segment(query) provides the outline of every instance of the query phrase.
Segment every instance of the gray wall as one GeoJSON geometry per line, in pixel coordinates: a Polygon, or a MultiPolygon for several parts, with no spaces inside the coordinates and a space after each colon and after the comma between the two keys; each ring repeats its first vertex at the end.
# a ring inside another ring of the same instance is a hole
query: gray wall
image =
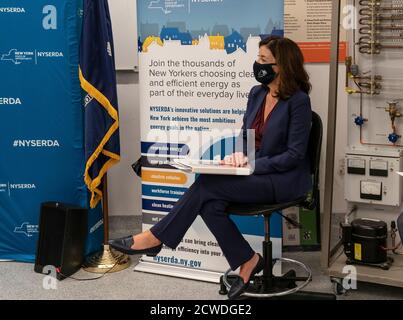
{"type": "Polygon", "coordinates": [[[139,87],[138,74],[130,71],[118,71],[117,73],[120,125],[121,157],[120,163],[110,169],[108,173],[108,185],[109,207],[110,215],[141,215],[141,187],[140,180],[135,174],[131,168],[131,164],[137,160],[140,155],[140,146],[139,97],[139,87]]]}

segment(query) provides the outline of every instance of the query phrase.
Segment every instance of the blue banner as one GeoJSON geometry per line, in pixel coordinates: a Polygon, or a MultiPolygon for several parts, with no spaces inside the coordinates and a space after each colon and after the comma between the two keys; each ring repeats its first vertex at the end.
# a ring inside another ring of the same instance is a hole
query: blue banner
{"type": "MultiPolygon", "coordinates": [[[[47,201],[58,201],[89,208],[89,195],[83,179],[85,165],[84,150],[84,111],[78,73],[79,40],[81,31],[82,7],[81,0],[37,0],[33,1],[1,0],[0,8],[0,154],[0,259],[12,259],[22,261],[34,261],[39,228],[40,203],[47,201]]],[[[89,235],[87,243],[87,254],[100,248],[103,234],[101,206],[89,211],[89,235]]]]}

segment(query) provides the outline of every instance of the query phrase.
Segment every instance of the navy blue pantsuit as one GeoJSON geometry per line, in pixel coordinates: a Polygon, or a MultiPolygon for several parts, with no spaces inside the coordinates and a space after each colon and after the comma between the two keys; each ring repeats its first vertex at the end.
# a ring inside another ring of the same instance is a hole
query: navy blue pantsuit
{"type": "MultiPolygon", "coordinates": [[[[234,223],[226,213],[226,209],[229,203],[264,203],[268,204],[293,200],[306,194],[312,186],[307,148],[311,124],[311,109],[309,96],[302,91],[298,91],[293,96],[286,100],[280,100],[272,112],[270,119],[265,129],[260,150],[255,155],[256,159],[254,173],[248,176],[200,175],[193,184],[174,206],[168,215],[150,229],[153,235],[170,248],[176,248],[191,225],[199,214],[217,240],[232,270],[236,270],[241,265],[253,257],[254,252],[234,223]]],[[[243,121],[243,130],[250,128],[268,92],[268,88],[263,86],[255,86],[250,92],[247,109],[243,121]]]]}
{"type": "Polygon", "coordinates": [[[232,176],[210,175],[200,175],[193,184],[174,206],[170,213],[154,226],[152,227],[151,232],[161,241],[170,248],[176,248],[193,222],[199,214],[217,240],[232,269],[234,270],[253,256],[254,252],[248,243],[243,237],[234,223],[228,216],[225,211],[229,202],[262,203],[271,203],[274,201],[272,188],[269,177],[263,175],[259,176],[232,176]]]}

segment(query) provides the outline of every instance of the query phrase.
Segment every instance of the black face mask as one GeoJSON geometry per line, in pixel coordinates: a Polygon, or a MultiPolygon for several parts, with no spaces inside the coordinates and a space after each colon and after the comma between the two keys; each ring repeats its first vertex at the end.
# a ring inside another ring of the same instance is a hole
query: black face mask
{"type": "Polygon", "coordinates": [[[254,74],[257,81],[265,85],[269,85],[272,81],[274,81],[277,76],[277,75],[274,71],[272,66],[277,64],[261,64],[257,62],[255,62],[253,67],[254,71],[254,74]]]}

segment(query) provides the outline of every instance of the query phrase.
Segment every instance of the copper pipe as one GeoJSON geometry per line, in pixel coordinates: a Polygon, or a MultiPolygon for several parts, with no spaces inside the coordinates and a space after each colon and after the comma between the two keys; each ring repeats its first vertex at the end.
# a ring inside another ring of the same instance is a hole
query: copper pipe
{"type": "MultiPolygon", "coordinates": [[[[362,127],[360,127],[360,144],[368,146],[381,146],[386,147],[384,146],[391,147],[389,146],[399,147],[403,147],[403,145],[395,144],[379,144],[364,142],[362,135],[362,127]]],[[[362,117],[362,105],[360,105],[360,114],[362,117]]]]}
{"type": "Polygon", "coordinates": [[[382,86],[378,83],[362,82],[358,82],[358,85],[361,87],[367,88],[371,88],[378,89],[378,90],[382,89],[382,86]]]}
{"type": "Polygon", "coordinates": [[[377,29],[382,30],[403,30],[403,25],[396,26],[392,25],[381,25],[377,26],[377,29]]]}
{"type": "Polygon", "coordinates": [[[383,35],[376,37],[381,40],[383,39],[390,40],[403,40],[403,35],[399,36],[381,36],[383,35]]]}
{"type": "MultiPolygon", "coordinates": [[[[375,33],[379,33],[379,31],[388,30],[393,30],[391,31],[399,30],[403,30],[403,25],[396,26],[392,25],[377,25],[376,28],[375,33]]],[[[373,25],[364,25],[364,27],[362,27],[359,29],[359,33],[362,34],[371,34],[372,28],[369,27],[373,25]],[[364,32],[364,30],[367,31],[368,29],[368,32],[364,32]]]]}
{"type": "Polygon", "coordinates": [[[381,15],[376,17],[376,20],[384,21],[385,20],[392,20],[390,21],[399,20],[403,20],[403,15],[399,15],[383,16],[381,15]]]}
{"type": "Polygon", "coordinates": [[[351,56],[347,56],[345,61],[346,69],[345,88],[346,86],[346,89],[349,85],[349,78],[351,75],[352,58],[351,56]]]}
{"type": "Polygon", "coordinates": [[[371,26],[375,24],[376,25],[380,25],[380,22],[383,21],[396,21],[403,20],[403,16],[399,15],[401,16],[397,16],[394,18],[386,17],[382,17],[378,16],[374,18],[370,16],[368,17],[364,17],[360,19],[359,20],[359,24],[371,26]]]}
{"type": "Polygon", "coordinates": [[[373,49],[369,46],[360,46],[359,51],[360,53],[365,54],[380,54],[381,50],[377,48],[373,49]]]}
{"type": "Polygon", "coordinates": [[[376,6],[374,5],[376,5],[380,6],[380,2],[377,2],[369,0],[360,0],[359,3],[362,6],[368,6],[368,7],[372,5],[376,6]]]}
{"type": "Polygon", "coordinates": [[[380,77],[382,76],[376,75],[374,77],[370,76],[357,76],[351,77],[355,80],[369,80],[380,81],[384,78],[380,77]]]}
{"type": "Polygon", "coordinates": [[[400,243],[394,247],[390,248],[385,247],[381,246],[380,248],[384,251],[391,251],[393,252],[397,250],[401,245],[401,243],[400,243]]]}
{"type": "Polygon", "coordinates": [[[380,11],[401,11],[403,10],[403,6],[399,6],[393,7],[393,6],[391,7],[378,7],[377,10],[380,11]]]}
{"type": "Polygon", "coordinates": [[[384,48],[387,49],[402,49],[403,47],[403,45],[381,45],[382,49],[384,48]]]}
{"type": "Polygon", "coordinates": [[[361,6],[365,7],[367,7],[363,9],[372,10],[372,9],[379,10],[401,10],[403,9],[403,5],[394,5],[394,4],[390,2],[388,4],[386,1],[380,2],[382,1],[376,1],[362,0],[358,2],[361,6]],[[381,4],[387,5],[389,6],[381,6],[381,4]]]}
{"type": "Polygon", "coordinates": [[[376,30],[373,33],[373,31],[370,27],[366,26],[359,28],[359,34],[366,35],[370,35],[374,33],[378,33],[379,34],[380,32],[376,30]]]}
{"type": "Polygon", "coordinates": [[[403,45],[390,45],[374,44],[373,46],[369,45],[361,45],[359,49],[359,52],[363,54],[380,54],[382,49],[403,49],[403,45]]]}
{"type": "Polygon", "coordinates": [[[378,12],[381,11],[403,11],[403,6],[398,8],[393,9],[390,7],[380,7],[375,10],[374,10],[371,8],[363,8],[359,10],[359,14],[363,16],[373,16],[373,15],[377,16],[382,14],[378,12]]]}

